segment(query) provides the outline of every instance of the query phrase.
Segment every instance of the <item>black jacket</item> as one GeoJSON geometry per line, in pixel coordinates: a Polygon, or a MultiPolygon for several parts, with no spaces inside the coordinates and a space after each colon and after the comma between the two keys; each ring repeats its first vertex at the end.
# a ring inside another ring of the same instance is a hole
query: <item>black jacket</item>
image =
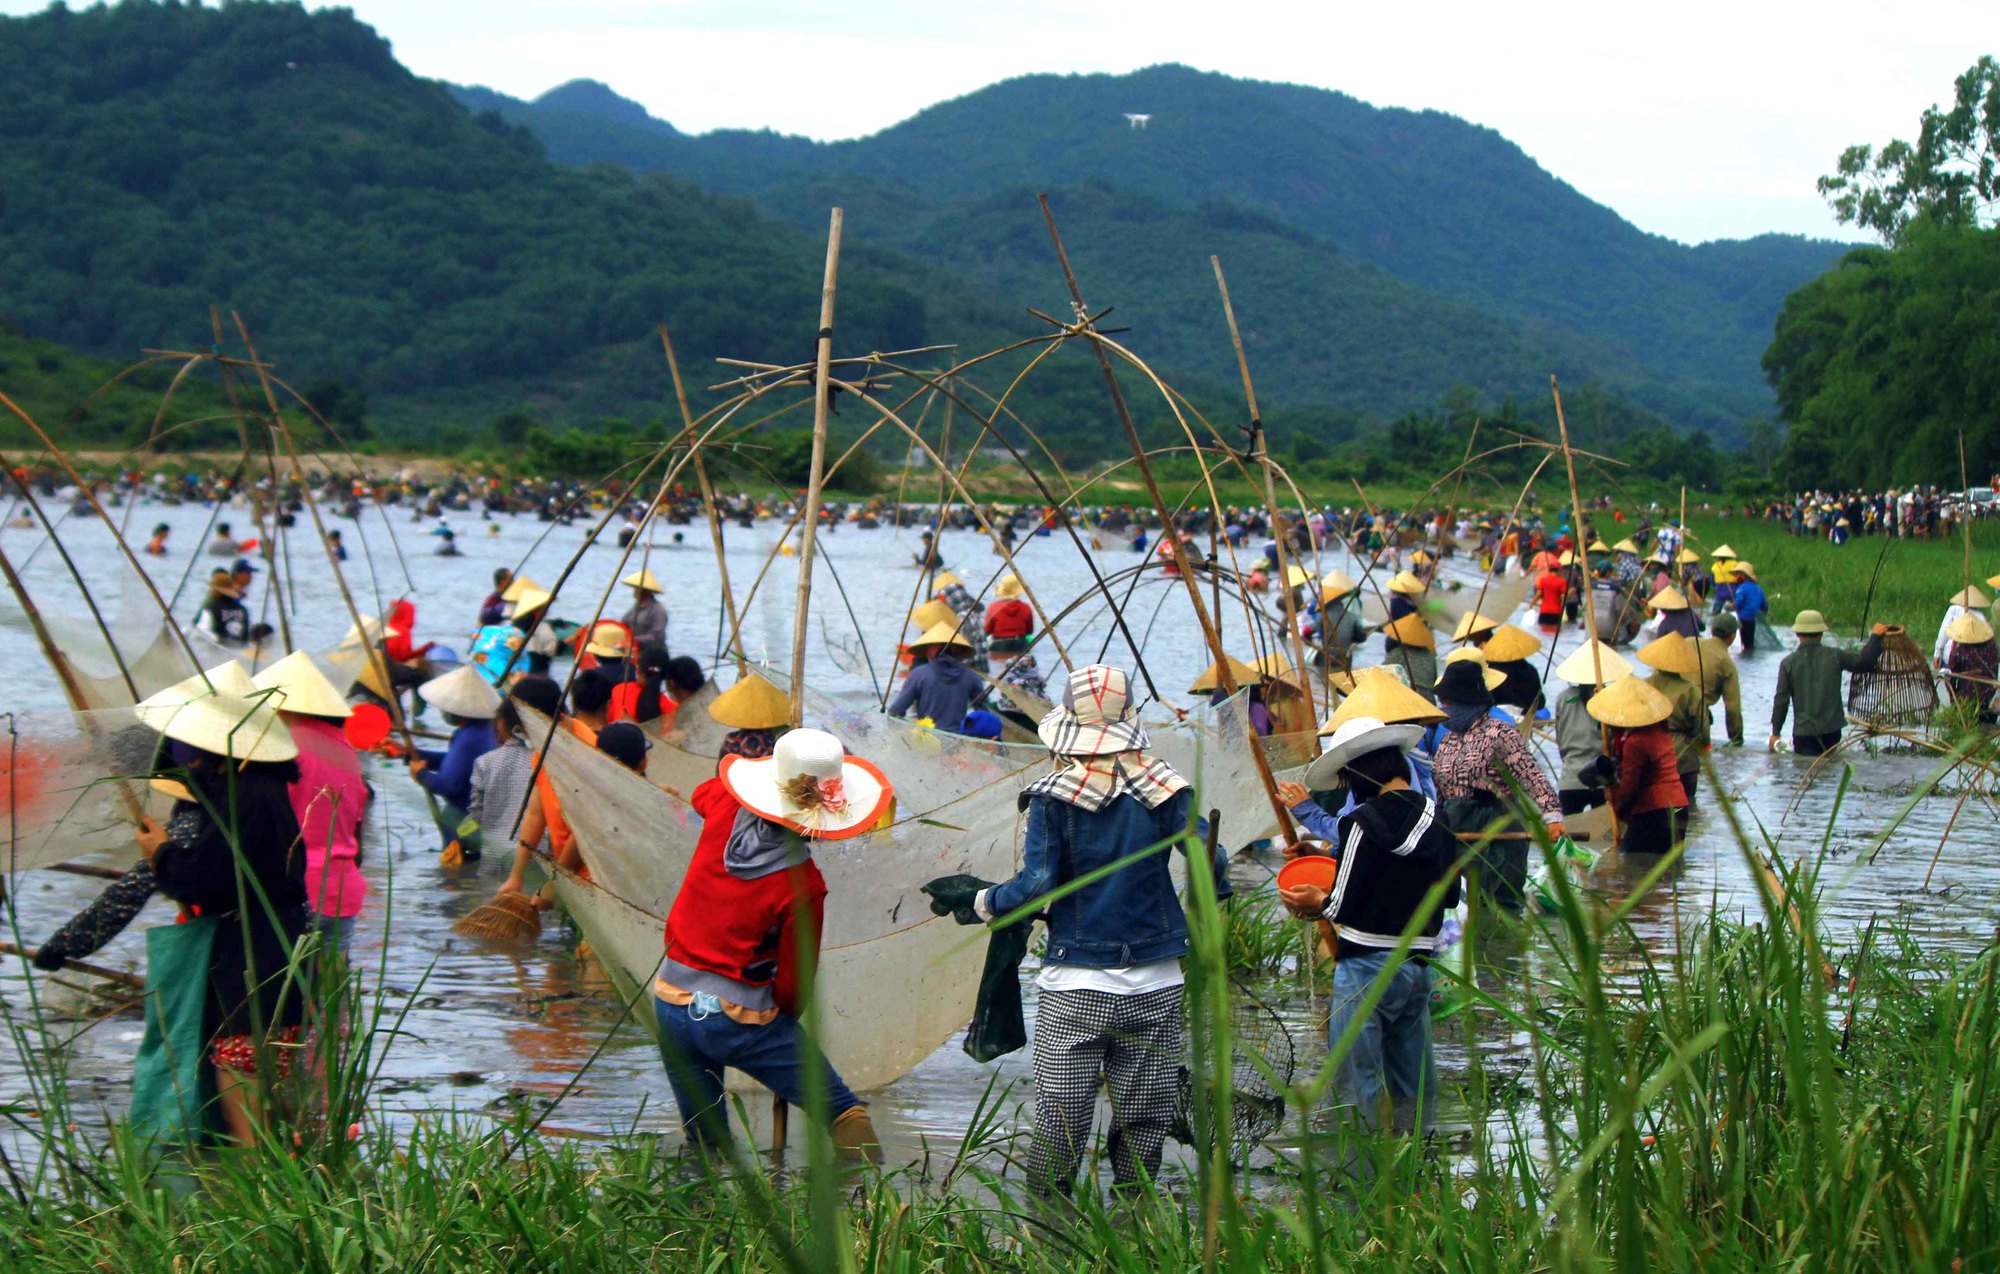
{"type": "MultiPolygon", "coordinates": [[[[1449,873],[1458,855],[1456,839],[1446,825],[1436,802],[1412,789],[1401,789],[1376,796],[1339,820],[1335,852],[1340,866],[1323,915],[1339,927],[1342,947],[1375,952],[1394,948],[1431,889],[1449,873]]],[[[1441,925],[1443,910],[1457,904],[1459,885],[1455,878],[1440,907],[1432,912],[1412,944],[1413,952],[1429,954],[1441,925]]]]}

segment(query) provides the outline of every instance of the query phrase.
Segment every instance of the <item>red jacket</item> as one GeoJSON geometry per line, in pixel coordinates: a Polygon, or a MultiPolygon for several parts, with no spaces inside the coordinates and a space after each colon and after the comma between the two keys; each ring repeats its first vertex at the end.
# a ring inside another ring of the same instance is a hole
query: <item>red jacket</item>
{"type": "MultiPolygon", "coordinates": [[[[606,716],[607,724],[627,720],[637,722],[637,712],[641,687],[639,682],[627,681],[614,686],[607,708],[606,716]]],[[[679,704],[668,695],[662,692],[659,696],[659,712],[655,718],[660,724],[659,729],[663,731],[670,727],[679,704]]]]}
{"type": "Polygon", "coordinates": [[[1634,729],[1614,728],[1611,732],[1610,755],[1617,768],[1618,780],[1607,790],[1610,802],[1617,815],[1628,817],[1661,809],[1684,808],[1688,802],[1679,777],[1677,760],[1672,738],[1662,723],[1634,729]]]}
{"type": "Polygon", "coordinates": [[[798,922],[804,917],[815,935],[823,933],[825,881],[812,860],[753,879],[736,877],[725,867],[724,852],[741,806],[718,778],[710,778],[695,789],[690,802],[704,820],[700,839],[667,921],[665,939],[669,955],[677,962],[749,985],[772,986],[779,1010],[797,1016],[798,922]]]}
{"type": "Polygon", "coordinates": [[[990,637],[1006,639],[1030,636],[1034,628],[1034,611],[1028,603],[1018,598],[999,599],[990,604],[984,617],[984,630],[990,637]]]}

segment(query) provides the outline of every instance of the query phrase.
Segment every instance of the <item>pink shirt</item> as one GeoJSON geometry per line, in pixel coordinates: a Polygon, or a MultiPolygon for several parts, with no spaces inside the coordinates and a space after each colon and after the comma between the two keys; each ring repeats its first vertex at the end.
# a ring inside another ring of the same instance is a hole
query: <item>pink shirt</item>
{"type": "Polygon", "coordinates": [[[361,911],[368,883],[358,866],[360,828],[370,797],[357,754],[338,725],[318,718],[288,715],[287,722],[299,750],[300,781],[289,786],[290,799],[304,836],[306,851],[305,882],[308,898],[316,914],[336,918],[353,917],[361,911]]]}

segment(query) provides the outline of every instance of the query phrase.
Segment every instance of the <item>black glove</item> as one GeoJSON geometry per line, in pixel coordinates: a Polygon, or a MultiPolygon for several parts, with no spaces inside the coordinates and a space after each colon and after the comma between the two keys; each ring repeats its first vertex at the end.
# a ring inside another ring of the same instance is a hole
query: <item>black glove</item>
{"type": "Polygon", "coordinates": [[[64,966],[67,958],[63,950],[53,942],[43,944],[31,958],[31,962],[36,968],[45,972],[53,972],[61,970],[64,966]]]}
{"type": "Polygon", "coordinates": [[[1610,756],[1604,755],[1598,757],[1580,769],[1579,776],[1586,787],[1596,788],[1609,786],[1616,781],[1616,765],[1610,756]]]}
{"type": "Polygon", "coordinates": [[[985,923],[974,909],[974,902],[979,892],[993,887],[993,883],[969,874],[957,874],[934,879],[921,887],[923,892],[931,898],[931,910],[935,916],[952,915],[962,926],[985,923]]]}
{"type": "Polygon", "coordinates": [[[252,626],[249,631],[250,641],[260,642],[269,638],[275,630],[269,623],[261,622],[252,626]]]}

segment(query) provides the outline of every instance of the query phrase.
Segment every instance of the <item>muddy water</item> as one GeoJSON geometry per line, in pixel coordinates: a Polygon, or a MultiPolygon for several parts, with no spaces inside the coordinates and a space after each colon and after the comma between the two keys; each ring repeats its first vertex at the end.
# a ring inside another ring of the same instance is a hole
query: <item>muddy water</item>
{"type": "MultiPolygon", "coordinates": [[[[365,866],[374,887],[354,952],[388,1016],[407,1014],[381,1073],[380,1118],[396,1122],[419,1112],[457,1112],[477,1122],[567,1092],[550,1125],[586,1134],[676,1128],[672,1104],[650,1039],[620,1013],[606,985],[571,955],[574,935],[553,924],[534,948],[501,950],[452,936],[450,924],[489,896],[507,869],[497,859],[455,870],[441,869],[421,798],[398,766],[368,762],[378,797],[366,831],[365,866]]],[[[1893,917],[1941,943],[1982,942],[1998,917],[1991,812],[1968,807],[1943,850],[1930,892],[1920,889],[1955,802],[1922,800],[1870,864],[1872,844],[1935,767],[1924,758],[1856,753],[1852,783],[1836,820],[1832,779],[1801,790],[1808,763],[1763,749],[1779,649],[1741,658],[1748,746],[1714,751],[1721,790],[1753,834],[1768,834],[1787,858],[1825,858],[1823,906],[1840,928],[1893,917]]],[[[405,594],[417,601],[419,638],[464,648],[495,565],[517,566],[549,585],[583,542],[586,530],[503,517],[491,536],[479,517],[453,516],[463,557],[436,558],[427,524],[396,518],[393,528],[372,512],[361,526],[342,522],[352,555],[345,568],[365,611],[405,594]]],[[[808,677],[827,690],[871,691],[885,673],[917,584],[912,533],[846,528],[827,538],[813,602],[808,677]]],[[[991,1084],[1005,1089],[1003,1126],[1021,1127],[1017,1106],[1028,1093],[1025,1053],[980,1067],[950,1043],[897,1083],[870,1095],[879,1127],[907,1154],[950,1153],[991,1084]]],[[[54,1054],[29,1020],[23,964],[0,959],[0,1002],[18,1029],[0,1049],[0,1101],[28,1091],[21,1043],[66,1068],[85,1117],[122,1111],[141,1024],[133,1012],[109,1015],[54,1054]]],[[[1683,869],[1640,903],[1636,923],[1657,955],[1672,950],[1675,919],[1755,908],[1755,886],[1711,791],[1705,793],[1683,869]]],[[[702,526],[658,529],[648,562],[667,583],[675,650],[712,656],[722,621],[716,566],[702,526]]],[[[1180,688],[1209,661],[1179,585],[1153,576],[1130,593],[1126,612],[1163,691],[1180,688]]],[[[280,583],[300,645],[329,646],[349,623],[318,547],[302,528],[280,554],[280,583]]],[[[211,560],[199,552],[206,508],[142,506],[131,514],[135,530],[163,520],[175,528],[172,555],[146,561],[163,593],[172,594],[191,561],[196,571],[175,612],[191,619],[211,560]]],[[[12,883],[20,935],[33,945],[94,896],[98,882],[42,872],[12,883]]],[[[0,626],[0,663],[9,673],[0,709],[27,714],[63,707],[59,689],[24,627],[0,626]]],[[[743,618],[749,651],[781,658],[790,647],[796,560],[780,556],[743,618]]],[[[5,530],[0,539],[43,607],[84,614],[64,568],[37,531],[5,530]]],[[[1052,611],[1090,586],[1089,572],[1062,538],[1029,538],[1019,554],[1029,582],[1052,611]]],[[[127,578],[106,529],[87,518],[64,523],[63,541],[108,610],[127,578]]],[[[619,570],[619,551],[604,544],[589,550],[553,613],[582,621],[619,570]]],[[[1059,629],[1073,659],[1133,660],[1099,606],[1085,605],[1059,629]]],[[[778,523],[728,530],[727,565],[740,597],[777,545],[778,523]]],[[[1302,1070],[1324,1056],[1313,1004],[1292,983],[1269,994],[1293,1029],[1302,1070]]],[[[980,536],[947,531],[942,552],[976,592],[1001,566],[980,536]]],[[[159,901],[96,961],[137,970],[144,926],[169,917],[159,901]]],[[[1496,949],[1483,953],[1495,983],[1533,969],[1537,953],[1496,949]]],[[[1610,896],[1624,896],[1642,871],[1613,861],[1592,882],[1610,896]]],[[[1517,1042],[1489,1021],[1479,1035],[1498,1064],[1519,1063],[1517,1042]]],[[[1266,889],[1276,861],[1255,857],[1236,866],[1241,886],[1266,889]]],[[[1458,1030],[1438,1037],[1446,1080],[1466,1066],[1458,1030]]],[[[1225,632],[1247,654],[1241,607],[1224,598],[1225,632]]],[[[272,620],[269,577],[260,575],[249,603],[272,620]]],[[[1137,560],[1121,548],[1096,558],[1107,573],[1137,560]]],[[[129,847],[107,844],[99,863],[131,862],[129,847]]],[[[50,1038],[69,1039],[80,1022],[52,1022],[50,1038]]],[[[248,510],[224,514],[246,535],[248,510]]],[[[1556,660],[1581,639],[1563,633],[1556,660]]],[[[58,1004],[78,998],[54,987],[58,1004]]]]}

